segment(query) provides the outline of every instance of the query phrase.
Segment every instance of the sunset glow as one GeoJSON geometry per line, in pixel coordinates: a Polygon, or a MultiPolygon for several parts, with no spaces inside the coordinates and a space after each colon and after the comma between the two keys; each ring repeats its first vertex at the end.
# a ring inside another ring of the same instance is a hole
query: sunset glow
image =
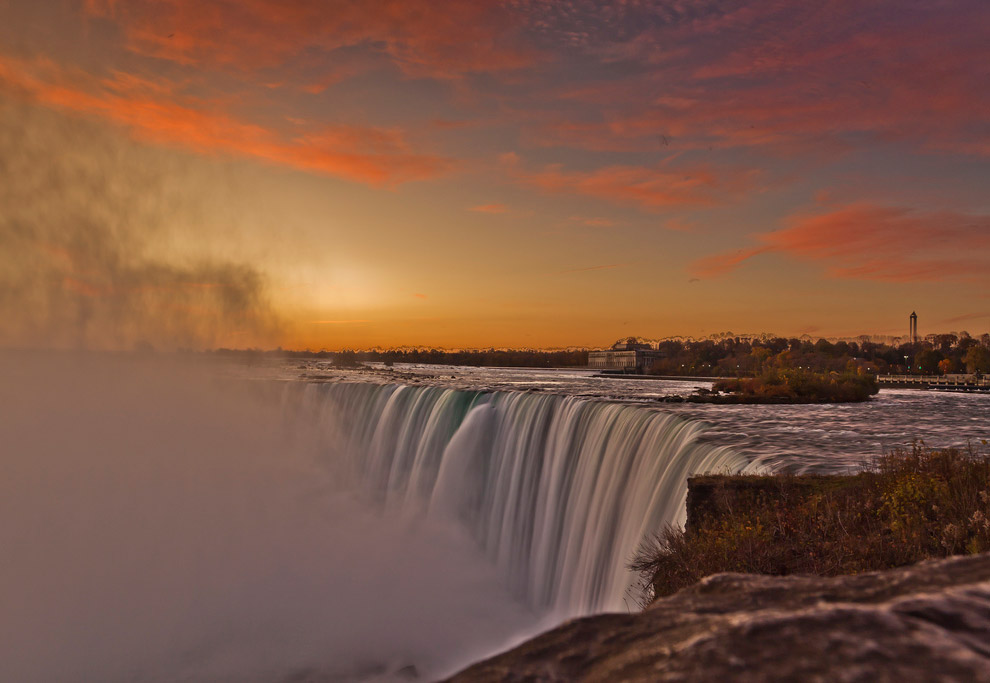
{"type": "Polygon", "coordinates": [[[983,0],[935,2],[723,2],[719,0],[599,2],[516,0],[469,2],[270,0],[47,0],[35,3],[0,3],[1,285],[2,345],[71,348],[185,348],[240,347],[334,349],[415,345],[452,347],[605,345],[622,336],[705,335],[718,332],[832,335],[905,334],[908,312],[918,310],[923,332],[990,331],[990,11],[983,0]]]}

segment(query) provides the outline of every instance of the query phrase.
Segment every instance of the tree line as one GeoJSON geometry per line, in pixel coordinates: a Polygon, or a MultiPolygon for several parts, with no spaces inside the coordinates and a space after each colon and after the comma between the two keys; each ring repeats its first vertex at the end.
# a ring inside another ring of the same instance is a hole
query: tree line
{"type": "MultiPolygon", "coordinates": [[[[816,372],[904,373],[931,374],[990,372],[990,334],[973,337],[966,333],[934,335],[920,342],[892,345],[868,341],[852,342],[788,338],[752,339],[732,337],[715,340],[685,341],[670,340],[659,342],[658,349],[663,356],[647,370],[652,374],[724,377],[758,375],[769,369],[804,369],[816,372]]],[[[457,365],[481,367],[570,368],[587,367],[588,351],[584,349],[552,350],[515,349],[447,350],[431,348],[424,349],[313,351],[293,351],[278,349],[270,351],[217,349],[214,353],[225,355],[275,356],[289,358],[327,359],[342,367],[353,367],[366,362],[457,365]]]]}
{"type": "Polygon", "coordinates": [[[895,345],[866,341],[857,342],[777,338],[762,340],[751,340],[736,337],[717,340],[689,341],[665,341],[658,343],[662,358],[654,362],[648,372],[655,374],[714,376],[755,376],[771,368],[788,369],[799,368],[821,373],[854,371],[879,374],[898,373],[933,374],[990,372],[990,334],[974,337],[964,333],[935,335],[923,341],[895,345]]]}

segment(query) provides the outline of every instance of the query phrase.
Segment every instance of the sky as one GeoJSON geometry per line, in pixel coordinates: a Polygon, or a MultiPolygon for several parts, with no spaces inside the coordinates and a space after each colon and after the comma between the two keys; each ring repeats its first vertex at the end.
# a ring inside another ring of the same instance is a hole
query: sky
{"type": "Polygon", "coordinates": [[[907,333],[908,315],[917,310],[920,332],[990,331],[990,7],[985,0],[782,1],[634,0],[605,2],[518,0],[464,2],[280,0],[0,0],[0,341],[0,346],[97,349],[250,347],[327,349],[412,346],[460,348],[604,346],[623,336],[701,336],[722,332],[825,336],[907,333]]]}

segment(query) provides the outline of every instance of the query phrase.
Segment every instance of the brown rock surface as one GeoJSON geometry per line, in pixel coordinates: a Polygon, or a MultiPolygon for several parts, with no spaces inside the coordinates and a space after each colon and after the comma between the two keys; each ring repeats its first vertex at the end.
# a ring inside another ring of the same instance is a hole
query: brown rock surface
{"type": "Polygon", "coordinates": [[[655,603],[642,613],[600,615],[574,620],[453,676],[449,681],[498,681],[544,683],[563,681],[859,681],[990,681],[990,554],[926,562],[892,571],[830,578],[719,574],[655,603]]]}

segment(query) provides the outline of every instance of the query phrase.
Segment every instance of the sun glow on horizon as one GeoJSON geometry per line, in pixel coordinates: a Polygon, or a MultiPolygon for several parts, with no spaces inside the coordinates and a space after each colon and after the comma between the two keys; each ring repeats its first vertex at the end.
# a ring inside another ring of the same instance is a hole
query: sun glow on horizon
{"type": "Polygon", "coordinates": [[[905,307],[923,309],[933,325],[985,331],[990,269],[990,147],[986,9],[979,0],[963,0],[939,11],[919,2],[836,6],[827,16],[802,3],[758,1],[739,14],[711,6],[686,12],[647,4],[599,3],[571,10],[528,3],[429,3],[383,0],[326,11],[319,1],[218,3],[207,13],[188,0],[64,3],[45,0],[0,8],[0,111],[2,282],[14,295],[0,300],[0,346],[208,348],[223,345],[353,348],[410,345],[457,347],[599,345],[628,334],[656,337],[731,329],[832,335],[899,330],[905,307]]]}

